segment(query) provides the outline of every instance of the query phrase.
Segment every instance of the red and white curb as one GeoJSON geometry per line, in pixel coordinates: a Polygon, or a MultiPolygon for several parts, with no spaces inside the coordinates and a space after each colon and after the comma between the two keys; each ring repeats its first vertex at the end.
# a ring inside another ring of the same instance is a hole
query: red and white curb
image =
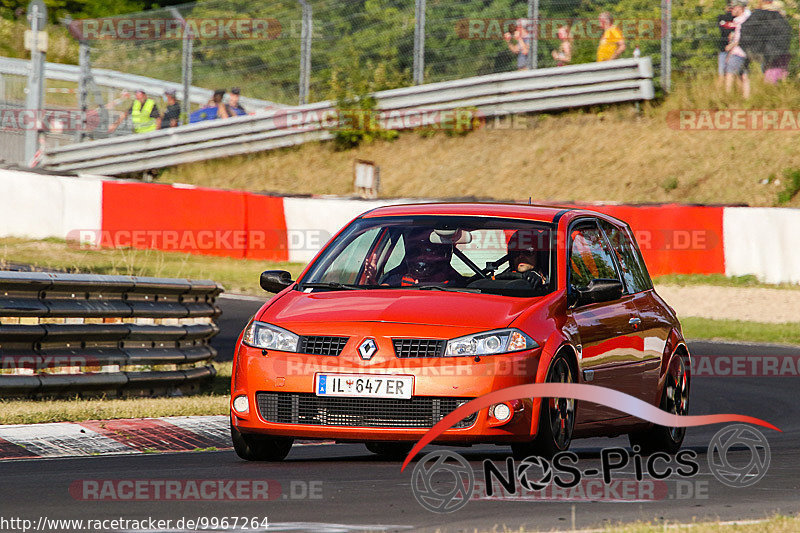
{"type": "Polygon", "coordinates": [[[20,425],[0,425],[0,460],[13,459],[67,457],[163,452],[194,451],[213,449],[226,450],[231,448],[229,421],[228,416],[192,416],[188,417],[174,417],[108,420],[20,425]]]}

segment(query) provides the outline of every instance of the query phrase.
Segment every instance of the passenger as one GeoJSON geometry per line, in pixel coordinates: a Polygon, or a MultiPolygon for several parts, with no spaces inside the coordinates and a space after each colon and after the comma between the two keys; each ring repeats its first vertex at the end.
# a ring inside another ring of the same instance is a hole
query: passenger
{"type": "Polygon", "coordinates": [[[502,273],[497,275],[495,279],[526,279],[534,288],[543,287],[547,284],[546,272],[548,253],[548,243],[542,242],[547,239],[547,235],[542,232],[526,230],[518,230],[510,238],[508,244],[509,269],[502,273]]]}
{"type": "Polygon", "coordinates": [[[431,242],[432,229],[412,229],[404,233],[404,240],[405,256],[402,263],[384,276],[382,283],[391,286],[413,286],[423,284],[440,284],[457,286],[464,283],[464,278],[452,267],[451,262],[453,251],[453,244],[442,244],[431,242]]]}

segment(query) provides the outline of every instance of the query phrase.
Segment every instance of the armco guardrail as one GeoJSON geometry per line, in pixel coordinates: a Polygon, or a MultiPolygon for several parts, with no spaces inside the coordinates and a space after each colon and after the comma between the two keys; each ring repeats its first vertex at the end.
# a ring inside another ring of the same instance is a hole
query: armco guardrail
{"type": "Polygon", "coordinates": [[[44,396],[70,394],[106,394],[111,395],[168,393],[176,390],[191,391],[199,389],[201,383],[216,375],[211,363],[217,352],[207,343],[219,330],[212,320],[221,313],[214,300],[223,289],[216,282],[129,276],[117,276],[1,271],[0,276],[0,396],[44,396]]]}
{"type": "MultiPolygon", "coordinates": [[[[392,129],[415,126],[409,121],[403,122],[402,117],[418,112],[432,113],[463,108],[475,108],[484,117],[552,110],[593,105],[653,99],[652,65],[649,57],[526,71],[503,73],[379,92],[375,94],[379,109],[385,113],[397,112],[401,119],[392,129]]],[[[110,175],[141,171],[201,160],[267,150],[331,138],[331,130],[325,123],[325,114],[334,112],[331,101],[318,103],[250,116],[193,124],[145,134],[130,135],[61,147],[47,151],[42,166],[49,170],[67,172],[89,172],[110,175]]]]}
{"type": "MultiPolygon", "coordinates": [[[[183,83],[166,81],[139,75],[128,74],[108,69],[92,68],[92,77],[97,86],[132,92],[138,89],[145,90],[149,95],[160,96],[168,89],[176,90],[179,96],[183,91],[183,83]]],[[[78,83],[80,76],[80,67],[75,65],[45,62],[45,78],[78,83]]],[[[23,59],[0,57],[0,74],[22,76],[28,76],[31,61],[23,59]]],[[[191,86],[189,91],[191,104],[205,105],[213,95],[213,90],[199,87],[191,86]]],[[[244,107],[252,109],[272,107],[281,108],[286,106],[269,101],[243,96],[239,99],[244,107]]]]}

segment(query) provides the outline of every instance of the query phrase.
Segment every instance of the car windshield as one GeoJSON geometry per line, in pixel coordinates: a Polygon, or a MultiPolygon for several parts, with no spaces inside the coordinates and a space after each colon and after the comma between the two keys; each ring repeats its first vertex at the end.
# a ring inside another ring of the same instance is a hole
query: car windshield
{"type": "Polygon", "coordinates": [[[400,288],[489,293],[522,297],[538,296],[553,291],[555,282],[552,228],[550,224],[519,220],[484,217],[442,216],[419,216],[415,217],[382,217],[358,219],[345,229],[325,250],[297,285],[299,290],[327,290],[400,288]]]}

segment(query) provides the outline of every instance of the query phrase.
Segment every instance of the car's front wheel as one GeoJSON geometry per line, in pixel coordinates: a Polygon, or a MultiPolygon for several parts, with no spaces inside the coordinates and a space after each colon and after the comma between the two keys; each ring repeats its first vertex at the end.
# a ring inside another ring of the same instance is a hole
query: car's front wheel
{"type": "MultiPolygon", "coordinates": [[[[672,414],[683,415],[688,414],[689,389],[689,379],[683,357],[675,356],[670,364],[660,402],[660,408],[672,414]]],[[[663,452],[673,455],[680,449],[687,429],[683,427],[676,428],[655,425],[644,431],[629,434],[630,446],[639,446],[641,454],[648,455],[657,452],[663,452]]]]}
{"type": "MultiPolygon", "coordinates": [[[[570,398],[542,398],[539,420],[539,428],[536,436],[532,442],[516,443],[512,444],[512,451],[515,457],[522,458],[534,455],[546,457],[551,457],[557,453],[568,449],[570,445],[575,422],[575,400],[570,398]]],[[[575,377],[569,363],[564,355],[559,355],[554,359],[546,378],[546,383],[575,383],[575,377]]]]}
{"type": "Polygon", "coordinates": [[[288,455],[293,443],[293,439],[288,438],[254,434],[246,434],[239,432],[231,423],[231,434],[234,450],[240,458],[250,461],[270,461],[274,462],[281,461],[288,455]]]}

